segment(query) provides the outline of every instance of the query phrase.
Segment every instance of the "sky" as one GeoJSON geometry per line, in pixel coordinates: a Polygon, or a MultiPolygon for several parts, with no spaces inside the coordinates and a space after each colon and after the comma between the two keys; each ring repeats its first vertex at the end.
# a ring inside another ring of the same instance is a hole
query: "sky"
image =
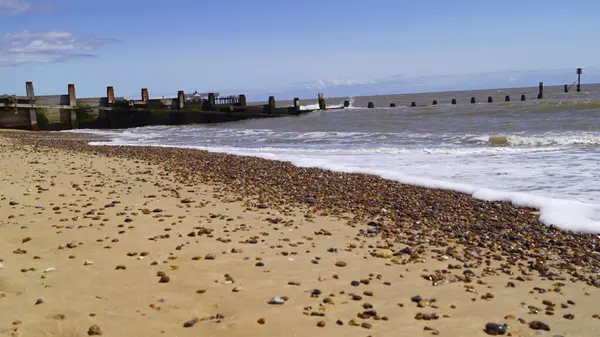
{"type": "Polygon", "coordinates": [[[514,0],[497,1],[477,0],[360,0],[227,0],[219,1],[185,0],[158,1],[154,0],[0,0],[0,93],[24,95],[26,81],[34,81],[36,95],[64,93],[69,83],[75,83],[78,97],[97,97],[105,95],[107,85],[114,86],[116,96],[138,97],[141,88],[148,88],[150,96],[173,95],[179,90],[190,92],[251,93],[255,98],[275,92],[285,96],[312,95],[333,88],[360,92],[362,87],[401,79],[403,86],[386,86],[404,91],[459,90],[466,85],[473,87],[506,86],[516,74],[535,74],[535,78],[527,77],[533,86],[546,77],[560,84],[573,80],[575,68],[584,67],[584,80],[589,69],[600,75],[600,44],[596,35],[600,30],[600,1],[514,0]],[[444,86],[434,84],[443,78],[444,86]]]}

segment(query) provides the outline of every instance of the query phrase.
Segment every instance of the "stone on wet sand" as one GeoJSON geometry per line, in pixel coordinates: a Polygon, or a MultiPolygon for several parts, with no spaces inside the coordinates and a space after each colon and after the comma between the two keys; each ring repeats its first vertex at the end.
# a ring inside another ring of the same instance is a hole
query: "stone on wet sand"
{"type": "Polygon", "coordinates": [[[103,333],[101,329],[98,325],[91,325],[93,326],[89,327],[87,334],[91,336],[100,335],[104,334],[103,333]]]}
{"type": "Polygon", "coordinates": [[[550,327],[547,324],[540,321],[533,321],[529,323],[529,327],[534,330],[541,330],[550,331],[550,327]]]}
{"type": "Polygon", "coordinates": [[[504,325],[496,323],[490,322],[485,325],[485,332],[490,335],[504,335],[506,332],[506,328],[504,325]]]}

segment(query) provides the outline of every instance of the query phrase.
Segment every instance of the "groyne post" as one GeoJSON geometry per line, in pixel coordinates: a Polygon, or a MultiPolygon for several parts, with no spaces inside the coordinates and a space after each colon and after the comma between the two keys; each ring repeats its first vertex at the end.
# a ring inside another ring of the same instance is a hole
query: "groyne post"
{"type": "Polygon", "coordinates": [[[69,105],[72,109],[70,111],[70,117],[71,127],[72,129],[76,129],[78,128],[77,117],[77,109],[75,109],[77,105],[76,100],[75,84],[70,84],[69,83],[68,88],[69,105]]]}
{"type": "Polygon", "coordinates": [[[475,104],[476,102],[476,101],[475,97],[471,97],[471,104],[475,104]]]}
{"type": "Polygon", "coordinates": [[[577,86],[576,91],[579,92],[580,92],[581,88],[581,84],[580,86],[581,80],[582,68],[577,68],[577,76],[578,74],[577,86]]]}
{"type": "Polygon", "coordinates": [[[299,98],[294,98],[293,105],[296,111],[300,111],[301,109],[301,104],[299,98]]]}
{"type": "Polygon", "coordinates": [[[37,115],[35,105],[35,98],[33,84],[32,82],[26,82],[26,93],[28,98],[30,99],[31,107],[29,110],[29,116],[31,128],[32,131],[37,131],[40,129],[38,128],[37,115]]]}
{"type": "Polygon", "coordinates": [[[215,93],[209,93],[208,96],[208,102],[207,100],[208,107],[209,109],[213,109],[215,106],[216,98],[215,93]]]}
{"type": "Polygon", "coordinates": [[[521,101],[526,101],[526,97],[523,93],[521,96],[521,101]]]}
{"type": "Polygon", "coordinates": [[[396,106],[396,104],[394,103],[390,103],[390,108],[395,108],[396,106]]]}
{"type": "Polygon", "coordinates": [[[452,99],[451,102],[452,105],[456,105],[457,104],[457,100],[456,99],[452,99]]]}
{"type": "Polygon", "coordinates": [[[110,106],[110,104],[114,104],[115,102],[114,88],[111,86],[107,86],[107,102],[110,106]]]}
{"type": "Polygon", "coordinates": [[[539,82],[539,87],[537,99],[543,99],[543,82],[539,82]]]}
{"type": "Polygon", "coordinates": [[[268,100],[268,113],[271,114],[275,111],[275,107],[276,103],[275,98],[274,96],[270,96],[268,100]]]}
{"type": "Polygon", "coordinates": [[[412,101],[410,106],[412,107],[416,107],[416,102],[413,101],[413,103],[412,101]]]}
{"type": "Polygon", "coordinates": [[[319,109],[321,110],[325,110],[326,108],[326,101],[325,101],[323,93],[319,93],[318,95],[318,99],[319,109]]]}
{"type": "Polygon", "coordinates": [[[177,106],[179,110],[182,110],[184,108],[185,96],[184,91],[178,91],[177,102],[178,103],[177,106]]]}
{"type": "Polygon", "coordinates": [[[372,109],[373,107],[374,109],[374,103],[372,102],[368,102],[368,108],[372,109]]]}
{"type": "Polygon", "coordinates": [[[510,102],[510,97],[511,96],[507,95],[505,97],[505,102],[510,102]]]}
{"type": "Polygon", "coordinates": [[[493,99],[492,96],[489,96],[488,99],[488,103],[493,103],[493,99]]]}
{"type": "Polygon", "coordinates": [[[239,105],[242,106],[247,106],[246,94],[245,96],[245,94],[241,94],[240,96],[239,94],[239,105]]]}
{"type": "Polygon", "coordinates": [[[145,103],[147,102],[149,98],[148,89],[146,88],[142,88],[141,91],[141,100],[145,103]]]}
{"type": "Polygon", "coordinates": [[[437,100],[433,100],[432,103],[432,105],[437,105],[438,104],[437,100]]]}
{"type": "Polygon", "coordinates": [[[565,84],[564,87],[564,93],[568,93],[568,89],[569,89],[567,84],[565,84]]]}
{"type": "Polygon", "coordinates": [[[350,107],[350,102],[349,100],[345,100],[344,103],[344,108],[346,108],[350,107]]]}

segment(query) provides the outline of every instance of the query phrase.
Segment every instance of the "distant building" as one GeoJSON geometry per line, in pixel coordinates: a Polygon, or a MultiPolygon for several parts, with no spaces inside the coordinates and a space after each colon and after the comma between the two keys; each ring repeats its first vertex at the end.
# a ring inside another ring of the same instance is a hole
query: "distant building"
{"type": "MultiPolygon", "coordinates": [[[[196,91],[193,92],[195,93],[189,94],[184,94],[185,100],[185,101],[192,102],[198,102],[203,100],[207,100],[208,98],[209,93],[200,93],[196,91]]],[[[219,93],[215,93],[215,97],[219,97],[219,93]]]]}

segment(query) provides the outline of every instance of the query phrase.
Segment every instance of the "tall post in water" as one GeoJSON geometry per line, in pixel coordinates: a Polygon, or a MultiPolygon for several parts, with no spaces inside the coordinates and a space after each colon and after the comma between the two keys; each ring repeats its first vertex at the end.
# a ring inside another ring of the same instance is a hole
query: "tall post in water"
{"type": "Polygon", "coordinates": [[[538,94],[537,99],[543,99],[544,95],[543,97],[543,82],[539,82],[539,90],[538,94]]]}
{"type": "Polygon", "coordinates": [[[493,103],[493,99],[492,96],[489,96],[488,99],[488,103],[493,103]]]}
{"type": "Polygon", "coordinates": [[[274,96],[270,96],[268,100],[268,113],[271,114],[275,112],[275,107],[276,103],[275,98],[274,96]]]}
{"type": "Polygon", "coordinates": [[[207,102],[209,110],[214,108],[216,104],[216,100],[215,93],[209,93],[207,102]]]}
{"type": "Polygon", "coordinates": [[[31,107],[29,110],[29,116],[31,128],[32,131],[37,131],[40,129],[38,128],[37,115],[35,105],[35,98],[33,84],[32,82],[26,82],[26,93],[28,98],[30,99],[31,107]]]}
{"type": "Polygon", "coordinates": [[[294,98],[294,108],[296,111],[300,111],[301,110],[301,106],[299,98],[294,98]]]}
{"type": "Polygon", "coordinates": [[[433,100],[432,103],[432,105],[437,105],[438,104],[437,100],[433,100]]]}
{"type": "Polygon", "coordinates": [[[475,97],[471,97],[471,104],[475,104],[476,102],[476,101],[475,97]]]}
{"type": "Polygon", "coordinates": [[[75,85],[73,84],[69,84],[68,86],[69,106],[71,107],[70,114],[71,129],[77,129],[78,127],[77,116],[77,112],[76,105],[77,107],[76,98],[75,85]]]}
{"type": "Polygon", "coordinates": [[[526,101],[526,97],[525,94],[522,94],[521,97],[521,101],[526,101]]]}
{"type": "Polygon", "coordinates": [[[457,100],[456,99],[452,99],[451,102],[452,105],[456,105],[457,104],[457,100]]]}
{"type": "Polygon", "coordinates": [[[567,84],[565,84],[564,87],[564,92],[567,93],[568,93],[568,91],[569,89],[567,84]]]}
{"type": "Polygon", "coordinates": [[[374,108],[374,102],[368,102],[368,106],[367,107],[371,109],[374,108]]]}
{"type": "Polygon", "coordinates": [[[145,103],[147,102],[149,98],[148,89],[146,88],[142,88],[141,91],[141,100],[145,103]]]}
{"type": "Polygon", "coordinates": [[[346,108],[350,107],[350,100],[345,100],[344,103],[344,108],[346,108]]]}
{"type": "Polygon", "coordinates": [[[396,106],[396,104],[394,103],[390,103],[390,108],[395,108],[396,106]]]}
{"type": "Polygon", "coordinates": [[[413,103],[412,101],[410,106],[412,107],[416,107],[416,102],[413,101],[413,103]]]}
{"type": "Polygon", "coordinates": [[[246,106],[247,104],[246,95],[244,94],[240,94],[239,97],[239,105],[242,106],[246,106]]]}
{"type": "Polygon", "coordinates": [[[510,97],[511,96],[507,95],[505,97],[505,102],[510,102],[510,97]]]}
{"type": "Polygon", "coordinates": [[[177,102],[177,107],[180,111],[181,110],[184,108],[185,96],[184,91],[178,91],[177,102]]]}
{"type": "Polygon", "coordinates": [[[319,93],[318,96],[318,101],[319,109],[321,110],[325,110],[326,108],[326,102],[324,98],[323,93],[319,93]]]}
{"type": "Polygon", "coordinates": [[[111,86],[107,86],[107,104],[110,105],[115,103],[115,101],[114,88],[111,86]]]}
{"type": "Polygon", "coordinates": [[[581,84],[580,86],[581,80],[582,68],[577,68],[578,81],[576,90],[578,92],[580,92],[581,88],[581,84]]]}

